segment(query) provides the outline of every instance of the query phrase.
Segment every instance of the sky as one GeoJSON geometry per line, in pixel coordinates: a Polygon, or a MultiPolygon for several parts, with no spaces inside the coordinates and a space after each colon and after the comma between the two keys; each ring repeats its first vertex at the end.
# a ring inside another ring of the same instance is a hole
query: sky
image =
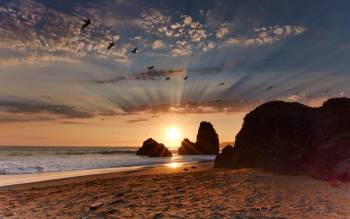
{"type": "Polygon", "coordinates": [[[151,137],[171,148],[178,147],[182,138],[188,138],[194,142],[200,121],[211,121],[218,134],[221,142],[232,142],[242,125],[245,114],[261,104],[273,100],[297,101],[315,108],[331,97],[349,96],[350,88],[350,2],[346,0],[264,0],[165,0],[161,1],[145,0],[0,0],[0,145],[83,146],[140,146],[144,140],[151,137]],[[172,127],[178,128],[180,139],[170,139],[166,131],[172,127]],[[82,30],[83,19],[90,19],[92,24],[82,30]],[[116,45],[106,50],[112,41],[116,45]],[[135,54],[131,52],[134,48],[139,48],[135,54]]]}

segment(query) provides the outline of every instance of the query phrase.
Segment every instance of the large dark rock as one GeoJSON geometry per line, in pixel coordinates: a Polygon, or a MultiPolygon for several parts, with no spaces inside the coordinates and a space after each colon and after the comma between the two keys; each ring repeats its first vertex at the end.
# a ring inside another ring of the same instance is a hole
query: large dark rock
{"type": "Polygon", "coordinates": [[[172,156],[172,154],[163,144],[159,143],[153,139],[151,138],[150,138],[143,142],[143,144],[141,148],[140,147],[136,154],[139,155],[143,155],[151,157],[168,157],[172,156]]]}
{"type": "Polygon", "coordinates": [[[181,146],[178,150],[178,154],[184,155],[185,154],[196,154],[200,153],[197,149],[195,143],[191,142],[188,138],[186,138],[181,142],[181,146]]]}
{"type": "Polygon", "coordinates": [[[183,155],[207,155],[214,154],[214,155],[219,153],[219,141],[218,136],[214,128],[211,123],[207,122],[201,122],[200,125],[197,136],[197,140],[196,143],[194,143],[187,139],[184,139],[181,144],[181,146],[178,150],[178,154],[183,155]]]}
{"type": "Polygon", "coordinates": [[[236,137],[235,145],[232,150],[225,150],[217,157],[215,166],[222,167],[221,157],[231,157],[232,163],[224,163],[224,167],[233,168],[238,168],[257,167],[269,171],[294,174],[304,174],[324,179],[331,179],[350,180],[350,99],[346,98],[335,98],[325,102],[322,107],[317,108],[313,108],[297,103],[290,103],[279,101],[270,102],[262,105],[246,115],[242,128],[236,137]]]}
{"type": "Polygon", "coordinates": [[[228,145],[224,148],[223,148],[221,153],[216,156],[214,167],[217,168],[233,168],[233,154],[234,148],[230,145],[228,145]]]}

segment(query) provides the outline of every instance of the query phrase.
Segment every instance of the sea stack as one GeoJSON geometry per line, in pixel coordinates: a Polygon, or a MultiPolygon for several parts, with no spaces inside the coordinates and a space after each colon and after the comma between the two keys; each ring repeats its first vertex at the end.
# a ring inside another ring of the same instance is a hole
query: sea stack
{"type": "Polygon", "coordinates": [[[204,121],[202,122],[201,122],[198,130],[197,139],[195,143],[194,143],[187,139],[184,139],[181,144],[181,146],[178,150],[178,154],[183,155],[215,155],[219,153],[219,140],[218,135],[215,130],[213,126],[210,122],[206,122],[204,121]]]}
{"type": "Polygon", "coordinates": [[[214,167],[217,168],[233,168],[233,152],[234,148],[230,145],[228,145],[224,148],[223,148],[221,153],[217,155],[215,160],[214,167]]]}
{"type": "Polygon", "coordinates": [[[233,149],[223,150],[221,154],[217,156],[215,163],[215,167],[224,167],[237,169],[242,168],[257,167],[269,171],[281,173],[309,175],[319,179],[350,181],[350,98],[333,98],[325,102],[322,107],[316,108],[309,107],[299,103],[293,103],[280,101],[276,101],[265,103],[246,115],[242,128],[237,135],[233,149]],[[226,161],[231,162],[222,162],[224,157],[226,161]]]}
{"type": "Polygon", "coordinates": [[[172,155],[172,154],[164,145],[164,144],[159,143],[153,139],[151,138],[150,138],[143,142],[143,143],[142,147],[137,151],[136,155],[140,155],[152,157],[171,157],[172,155]]]}

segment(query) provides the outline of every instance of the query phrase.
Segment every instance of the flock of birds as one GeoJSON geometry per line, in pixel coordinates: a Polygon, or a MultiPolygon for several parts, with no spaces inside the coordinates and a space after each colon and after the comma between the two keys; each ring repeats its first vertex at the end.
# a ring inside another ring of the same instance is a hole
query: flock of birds
{"type": "MultiPolygon", "coordinates": [[[[82,19],[83,23],[84,22],[82,26],[81,25],[81,30],[84,30],[85,29],[92,24],[91,19],[82,19]]],[[[114,42],[110,42],[107,46],[107,51],[111,50],[115,45],[115,43],[114,42]]],[[[138,49],[136,46],[134,49],[130,51],[131,53],[136,54],[138,49]]],[[[154,65],[152,65],[147,68],[149,71],[154,70],[154,65]]],[[[182,78],[185,80],[187,80],[189,77],[186,75],[186,76],[182,78]]],[[[165,77],[165,80],[169,80],[172,78],[168,77],[165,77]]],[[[223,83],[218,84],[221,86],[225,84],[223,83]]]]}
{"type": "MultiPolygon", "coordinates": [[[[89,26],[91,25],[91,19],[82,19],[83,23],[84,22],[82,26],[81,25],[81,30],[83,30],[89,26]]],[[[114,42],[110,42],[107,47],[107,49],[108,51],[112,49],[115,45],[115,43],[114,42]]],[[[131,53],[136,54],[138,49],[136,46],[135,48],[130,51],[131,53]]],[[[150,71],[153,70],[154,70],[154,64],[146,69],[150,71]]],[[[272,86],[270,86],[266,88],[266,90],[270,90],[274,87],[272,86]]],[[[164,78],[166,79],[164,80],[168,80],[172,79],[168,76],[164,78]]],[[[189,78],[187,74],[183,79],[186,80],[189,78]]],[[[218,86],[222,86],[226,83],[223,82],[218,84],[220,85],[218,86]]],[[[294,95],[298,96],[300,93],[301,92],[296,92],[294,95]]],[[[329,90],[324,91],[324,95],[325,94],[329,93],[329,90]]],[[[307,95],[308,98],[312,98],[314,96],[310,95],[307,95]]],[[[214,101],[217,102],[221,102],[221,99],[218,99],[214,101]]]]}

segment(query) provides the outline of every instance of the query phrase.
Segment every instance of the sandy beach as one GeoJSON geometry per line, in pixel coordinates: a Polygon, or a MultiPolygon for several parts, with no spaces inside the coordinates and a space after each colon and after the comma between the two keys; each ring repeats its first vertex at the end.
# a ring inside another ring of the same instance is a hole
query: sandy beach
{"type": "Polygon", "coordinates": [[[308,177],[271,174],[254,169],[230,170],[211,169],[211,164],[197,164],[175,168],[167,167],[148,168],[143,170],[76,177],[64,180],[61,179],[20,185],[3,187],[0,193],[0,218],[7,218],[350,218],[350,185],[338,183],[334,184],[312,179],[308,177]]]}

